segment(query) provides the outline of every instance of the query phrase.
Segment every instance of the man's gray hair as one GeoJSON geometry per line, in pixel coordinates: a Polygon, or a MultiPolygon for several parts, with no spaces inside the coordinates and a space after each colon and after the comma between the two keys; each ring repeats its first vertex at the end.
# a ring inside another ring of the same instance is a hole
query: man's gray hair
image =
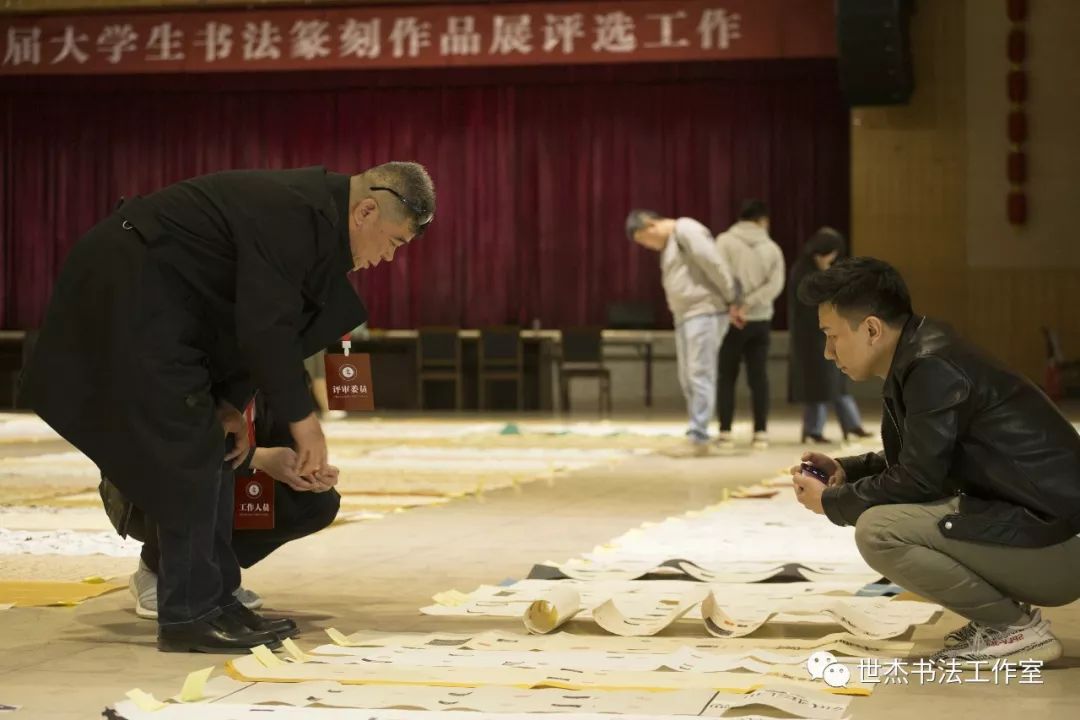
{"type": "Polygon", "coordinates": [[[637,232],[645,228],[651,222],[660,218],[659,214],[654,211],[645,209],[634,209],[628,215],[626,219],[625,229],[629,240],[633,241],[637,232]]]}
{"type": "Polygon", "coordinates": [[[364,188],[364,192],[370,192],[370,186],[379,186],[391,188],[402,196],[411,208],[403,208],[405,216],[411,216],[415,222],[417,214],[423,215],[435,212],[435,191],[432,179],[423,165],[413,162],[405,162],[393,161],[373,167],[363,173],[364,180],[368,187],[364,188]]]}

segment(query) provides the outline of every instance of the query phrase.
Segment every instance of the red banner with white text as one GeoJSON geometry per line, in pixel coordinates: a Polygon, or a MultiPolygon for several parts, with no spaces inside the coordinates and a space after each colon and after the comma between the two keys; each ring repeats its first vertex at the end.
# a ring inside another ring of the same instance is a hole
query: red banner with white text
{"type": "Polygon", "coordinates": [[[631,0],[620,2],[543,2],[524,4],[337,8],[62,16],[10,16],[0,19],[0,41],[4,42],[0,75],[91,74],[443,67],[819,57],[835,56],[833,0],[631,0]]]}

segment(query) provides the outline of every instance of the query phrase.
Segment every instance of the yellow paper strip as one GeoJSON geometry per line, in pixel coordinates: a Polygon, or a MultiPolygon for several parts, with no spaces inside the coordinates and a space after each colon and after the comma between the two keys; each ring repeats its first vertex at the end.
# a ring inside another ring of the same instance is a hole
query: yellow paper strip
{"type": "Polygon", "coordinates": [[[346,636],[335,628],[329,628],[325,631],[335,645],[343,647],[356,647],[359,645],[353,642],[346,636]]]}
{"type": "Polygon", "coordinates": [[[192,672],[186,678],[180,693],[180,698],[181,702],[196,702],[204,698],[205,694],[205,686],[215,667],[211,666],[206,668],[192,672]]]}
{"type": "Polygon", "coordinates": [[[312,659],[312,657],[299,648],[292,639],[287,638],[282,641],[283,649],[298,663],[306,662],[312,659]]]}
{"type": "Polygon", "coordinates": [[[282,660],[275,655],[269,648],[264,645],[255,646],[251,651],[252,653],[264,667],[269,668],[280,666],[285,664],[282,660]]]}
{"type": "Polygon", "coordinates": [[[97,583],[83,582],[33,581],[9,580],[0,580],[0,603],[10,603],[20,607],[73,606],[101,595],[125,588],[127,584],[104,582],[97,583]]]}
{"type": "Polygon", "coordinates": [[[148,712],[152,712],[160,710],[166,707],[166,704],[156,699],[153,695],[136,688],[131,690],[126,693],[127,697],[133,701],[139,709],[148,712]]]}
{"type": "Polygon", "coordinates": [[[458,607],[467,603],[470,597],[469,594],[463,593],[453,589],[452,590],[441,592],[431,597],[437,604],[448,607],[458,607]]]}

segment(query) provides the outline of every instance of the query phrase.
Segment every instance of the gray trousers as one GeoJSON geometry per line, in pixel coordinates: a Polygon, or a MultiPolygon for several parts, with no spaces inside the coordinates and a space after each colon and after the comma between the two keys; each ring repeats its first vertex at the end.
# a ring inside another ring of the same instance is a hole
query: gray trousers
{"type": "Polygon", "coordinates": [[[864,512],[857,521],[855,537],[860,553],[871,567],[902,587],[971,620],[993,625],[1015,624],[1025,615],[1017,603],[1022,602],[1038,606],[1062,606],[1080,598],[1080,537],[1074,537],[1062,543],[1042,548],[1021,548],[948,539],[939,531],[938,522],[945,516],[958,511],[959,496],[924,504],[900,504],[876,506],[864,512]]]}

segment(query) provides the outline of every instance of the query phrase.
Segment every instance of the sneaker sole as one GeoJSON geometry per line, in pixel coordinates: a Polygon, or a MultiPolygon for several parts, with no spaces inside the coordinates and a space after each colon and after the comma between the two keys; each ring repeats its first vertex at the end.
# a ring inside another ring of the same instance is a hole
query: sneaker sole
{"type": "Polygon", "coordinates": [[[155,610],[151,610],[146,608],[136,601],[135,609],[135,613],[139,618],[148,619],[158,619],[158,612],[155,610]]]}
{"type": "MultiPolygon", "coordinates": [[[[987,655],[976,659],[969,659],[961,655],[955,656],[956,662],[961,665],[973,665],[977,663],[993,663],[994,661],[1015,663],[1031,660],[1046,664],[1061,658],[1063,654],[1063,645],[1055,638],[1050,638],[1040,643],[1014,652],[1007,655],[997,656],[991,656],[987,655]]],[[[948,664],[952,658],[942,658],[936,661],[938,665],[948,664]]]]}

